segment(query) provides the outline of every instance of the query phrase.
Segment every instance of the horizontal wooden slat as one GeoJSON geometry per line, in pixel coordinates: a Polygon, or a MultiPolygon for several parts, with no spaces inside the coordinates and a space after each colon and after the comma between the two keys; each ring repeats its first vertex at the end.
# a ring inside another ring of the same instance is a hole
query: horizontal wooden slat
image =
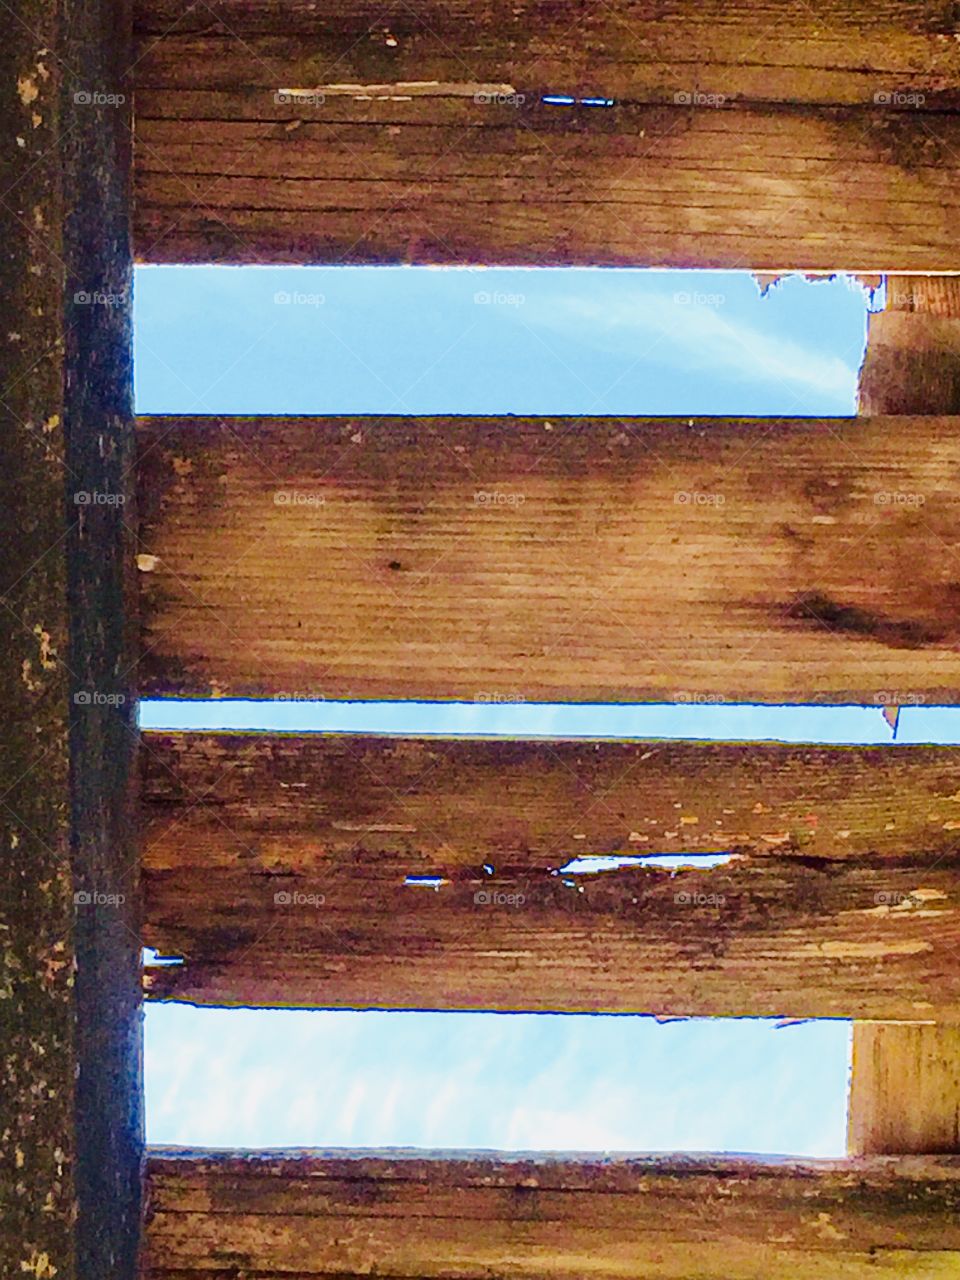
{"type": "Polygon", "coordinates": [[[772,102],[871,103],[878,92],[910,89],[937,97],[959,87],[960,62],[953,16],[939,0],[834,0],[811,8],[802,0],[676,0],[668,9],[654,0],[622,0],[614,9],[601,0],[588,0],[573,10],[552,0],[425,0],[413,7],[398,0],[350,0],[333,8],[305,0],[212,0],[201,8],[181,0],[147,0],[136,7],[136,23],[143,40],[137,72],[140,85],[176,90],[208,86],[397,82],[505,82],[583,96],[601,94],[623,100],[673,99],[674,93],[691,88],[772,102]]]}
{"type": "Polygon", "coordinates": [[[960,1026],[953,1025],[858,1022],[854,1024],[848,1131],[848,1146],[852,1154],[943,1153],[960,1154],[960,1026]]]}
{"type": "Polygon", "coordinates": [[[338,418],[314,419],[144,419],[140,427],[144,649],[143,692],[242,696],[639,701],[711,700],[897,703],[956,700],[960,683],[960,574],[954,549],[960,535],[960,432],[956,418],[846,420],[338,418]]]}
{"type": "Polygon", "coordinates": [[[960,219],[960,115],[880,105],[847,108],[770,105],[618,105],[608,108],[550,106],[528,93],[523,103],[476,103],[473,82],[449,97],[395,94],[400,100],[366,102],[320,90],[326,101],[276,103],[276,89],[191,90],[143,89],[138,93],[136,237],[138,256],[149,261],[498,263],[508,265],[610,265],[931,272],[956,270],[956,228],[960,219]]]}
{"type": "Polygon", "coordinates": [[[521,1280],[625,1280],[878,1280],[952,1280],[960,1268],[960,1160],[945,1158],[844,1162],[755,1160],[725,1157],[570,1158],[343,1152],[233,1156],[157,1151],[148,1164],[151,1212],[147,1235],[146,1275],[152,1280],[225,1280],[240,1273],[252,1280],[334,1275],[344,1280],[371,1274],[415,1280],[521,1280]]]}
{"type": "Polygon", "coordinates": [[[949,748],[807,748],[741,744],[547,742],[151,733],[145,736],[143,796],[146,943],[187,962],[151,971],[148,994],[206,1003],[557,1010],[815,1016],[960,1017],[957,778],[949,748]],[[587,853],[738,852],[735,861],[708,871],[637,867],[597,874],[559,873],[570,859],[587,853]],[[416,875],[441,878],[436,889],[404,882],[416,875]]]}

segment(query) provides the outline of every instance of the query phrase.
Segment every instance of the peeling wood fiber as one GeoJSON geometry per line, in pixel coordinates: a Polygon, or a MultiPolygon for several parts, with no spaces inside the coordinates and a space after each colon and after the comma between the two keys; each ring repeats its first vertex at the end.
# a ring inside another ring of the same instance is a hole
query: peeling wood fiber
{"type": "Polygon", "coordinates": [[[449,1153],[355,1152],[252,1153],[242,1157],[171,1151],[156,1148],[149,1163],[151,1213],[147,1234],[147,1280],[269,1280],[332,1276],[347,1280],[372,1275],[408,1280],[488,1280],[490,1276],[566,1280],[643,1278],[650,1280],[952,1280],[960,1267],[960,1163],[943,1157],[847,1162],[760,1160],[720,1156],[596,1158],[449,1153]]]}
{"type": "Polygon", "coordinates": [[[850,702],[889,704],[957,701],[960,688],[960,580],[947,548],[960,538],[960,435],[955,418],[749,420],[502,418],[159,418],[140,419],[143,689],[147,694],[480,700],[850,702]]]}

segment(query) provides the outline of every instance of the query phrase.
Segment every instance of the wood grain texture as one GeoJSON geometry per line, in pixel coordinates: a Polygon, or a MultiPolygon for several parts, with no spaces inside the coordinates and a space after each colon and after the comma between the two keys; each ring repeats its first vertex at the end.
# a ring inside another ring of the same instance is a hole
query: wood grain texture
{"type": "Polygon", "coordinates": [[[862,414],[951,414],[960,412],[960,276],[933,277],[893,275],[887,281],[887,306],[868,317],[868,339],[860,376],[859,405],[862,414]]]}
{"type": "Polygon", "coordinates": [[[422,1280],[584,1280],[618,1280],[640,1276],[650,1280],[952,1280],[960,1268],[960,1163],[947,1158],[843,1162],[755,1160],[730,1157],[540,1157],[458,1153],[269,1153],[232,1156],[155,1150],[149,1164],[151,1212],[147,1233],[146,1277],[153,1280],[224,1280],[239,1273],[252,1280],[336,1276],[343,1280],[370,1275],[422,1280]]]}
{"type": "Polygon", "coordinates": [[[141,38],[140,86],[178,91],[184,88],[402,82],[507,82],[520,88],[585,96],[600,94],[626,101],[672,100],[678,91],[695,89],[755,100],[841,104],[873,102],[876,93],[911,90],[941,100],[960,83],[960,55],[956,43],[957,21],[953,6],[940,0],[832,0],[812,10],[800,0],[701,0],[679,0],[667,7],[655,0],[624,0],[614,8],[595,0],[571,5],[549,0],[427,0],[412,7],[397,0],[351,0],[334,8],[302,0],[214,0],[200,7],[181,0],[149,0],[137,6],[136,25],[141,38]]]}
{"type": "Polygon", "coordinates": [[[739,853],[755,857],[872,865],[876,869],[942,864],[960,859],[960,764],[952,747],[822,747],[751,743],[411,737],[314,733],[288,734],[147,731],[142,738],[141,837],[145,872],[244,870],[251,875],[321,875],[358,855],[369,859],[368,877],[376,879],[381,859],[405,858],[406,875],[434,875],[491,865],[500,872],[555,870],[579,854],[611,855],[739,853]]]}
{"type": "Polygon", "coordinates": [[[0,1276],[43,1280],[135,1280],[141,1200],[140,959],[136,861],[131,816],[137,734],[132,682],[136,637],[131,610],[134,545],[131,329],[129,11],[112,0],[26,0],[5,14],[0,56],[0,152],[3,156],[0,248],[0,691],[0,1276]]]}
{"type": "Polygon", "coordinates": [[[767,745],[484,741],[291,736],[148,734],[144,746],[145,942],[186,962],[150,972],[148,995],[217,1004],[560,1010],[771,1016],[959,1017],[960,1001],[956,767],[949,749],[792,748],[767,745]],[[675,872],[651,865],[592,873],[561,870],[578,854],[736,851],[726,866],[675,872]],[[406,881],[419,875],[443,881],[432,888],[406,881]]]}
{"type": "Polygon", "coordinates": [[[866,420],[507,419],[141,419],[143,690],[153,694],[313,697],[621,701],[955,702],[960,681],[960,573],[955,548],[960,532],[960,438],[954,418],[866,420]]]}
{"type": "Polygon", "coordinates": [[[956,232],[960,219],[960,117],[953,111],[878,104],[852,107],[722,103],[618,104],[609,108],[551,106],[529,93],[478,103],[474,94],[488,90],[472,82],[435,94],[384,88],[365,101],[311,85],[311,99],[283,100],[282,87],[144,88],[137,93],[137,257],[154,262],[441,263],[453,264],[641,266],[932,272],[956,270],[956,232]]]}
{"type": "Polygon", "coordinates": [[[852,1155],[915,1153],[960,1153],[960,1027],[952,1025],[859,1022],[854,1025],[850,1099],[848,1117],[848,1146],[852,1155]]]}

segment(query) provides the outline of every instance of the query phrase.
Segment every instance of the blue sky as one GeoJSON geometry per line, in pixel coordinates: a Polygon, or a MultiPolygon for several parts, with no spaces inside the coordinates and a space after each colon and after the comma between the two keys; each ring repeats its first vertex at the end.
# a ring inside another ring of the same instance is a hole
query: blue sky
{"type": "MultiPolygon", "coordinates": [[[[842,415],[854,413],[856,376],[864,345],[867,297],[853,282],[785,280],[764,295],[745,273],[391,268],[142,268],[137,271],[135,298],[136,390],[140,413],[410,413],[842,415]]],[[[785,1027],[745,1020],[698,1020],[661,1025],[642,1017],[210,1010],[153,1005],[146,1014],[146,1092],[149,1141],[220,1146],[333,1145],[625,1150],[723,1150],[835,1155],[843,1152],[849,1025],[841,1021],[785,1027]]],[[[237,728],[888,742],[891,730],[873,708],[645,707],[368,703],[144,702],[140,720],[145,727],[237,728]]],[[[960,710],[911,707],[901,717],[898,740],[953,742],[960,740],[960,710]]]]}

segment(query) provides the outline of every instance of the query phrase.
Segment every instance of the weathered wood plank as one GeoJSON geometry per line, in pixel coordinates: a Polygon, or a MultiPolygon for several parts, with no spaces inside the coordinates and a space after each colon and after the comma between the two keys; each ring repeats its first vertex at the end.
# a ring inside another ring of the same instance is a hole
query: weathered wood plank
{"type": "Polygon", "coordinates": [[[166,1154],[158,1148],[149,1164],[151,1215],[147,1236],[148,1280],[212,1280],[241,1272],[252,1280],[323,1275],[485,1280],[490,1276],[536,1280],[611,1280],[642,1276],[646,1280],[788,1280],[949,1280],[960,1270],[960,1162],[946,1158],[843,1162],[754,1160],[728,1157],[554,1157],[340,1152],[233,1156],[166,1154]]]}
{"type": "Polygon", "coordinates": [[[956,771],[949,749],[823,748],[665,743],[517,742],[301,736],[147,734],[144,747],[145,941],[165,954],[183,955],[186,963],[152,972],[148,994],[198,1003],[563,1010],[771,1016],[959,1017],[956,771]],[[673,872],[652,865],[593,874],[560,870],[578,854],[736,851],[734,861],[714,869],[673,872]],[[405,881],[419,875],[443,881],[433,888],[405,881]]]}
{"type": "Polygon", "coordinates": [[[131,676],[137,634],[128,610],[133,562],[132,486],[133,435],[130,356],[129,109],[129,14],[122,3],[26,0],[4,16],[0,134],[4,166],[0,246],[0,662],[0,1082],[0,1275],[41,1280],[134,1280],[138,1245],[142,1142],[139,1037],[140,979],[136,866],[129,813],[137,731],[131,676]]]}
{"type": "Polygon", "coordinates": [[[150,693],[245,696],[640,701],[713,700],[895,703],[956,700],[960,683],[960,578],[953,549],[960,535],[960,436],[955,418],[867,420],[415,419],[144,419],[140,429],[144,646],[141,686],[150,693]]]}
{"type": "Polygon", "coordinates": [[[960,1153],[960,1027],[952,1025],[859,1022],[854,1025],[850,1098],[848,1118],[848,1145],[852,1155],[915,1153],[960,1153]]]}
{"type": "Polygon", "coordinates": [[[150,0],[137,6],[137,28],[142,37],[139,85],[175,91],[198,86],[265,86],[338,83],[454,82],[501,83],[580,96],[599,95],[630,101],[667,100],[686,89],[764,101],[871,104],[877,94],[912,91],[937,100],[960,84],[955,15],[941,0],[887,0],[818,4],[814,12],[801,0],[700,0],[680,0],[668,9],[654,0],[624,0],[614,9],[596,0],[572,7],[549,0],[427,0],[412,8],[402,3],[352,0],[333,9],[302,0],[291,3],[215,0],[201,8],[181,0],[150,0]]]}
{"type": "Polygon", "coordinates": [[[499,871],[555,870],[577,855],[703,854],[724,852],[835,862],[869,862],[881,876],[884,867],[933,865],[960,859],[960,767],[954,747],[827,747],[705,742],[478,739],[331,734],[280,734],[150,731],[144,734],[141,761],[141,839],[145,871],[244,870],[251,874],[320,875],[358,854],[370,859],[369,877],[383,856],[405,858],[408,875],[428,875],[491,864],[499,871]]]}
{"type": "Polygon", "coordinates": [[[492,263],[520,265],[610,265],[923,272],[956,270],[956,230],[960,217],[960,116],[955,112],[875,105],[860,107],[722,104],[616,105],[608,108],[546,105],[535,94],[505,95],[508,101],[476,102],[473,82],[436,95],[385,88],[386,100],[365,101],[313,86],[310,99],[284,100],[283,86],[205,90],[142,89],[138,94],[137,254],[148,261],[226,261],[492,263]]]}
{"type": "Polygon", "coordinates": [[[887,281],[887,304],[885,309],[869,316],[868,339],[860,375],[859,399],[860,411],[865,414],[960,413],[960,276],[934,277],[893,275],[887,281]]]}

